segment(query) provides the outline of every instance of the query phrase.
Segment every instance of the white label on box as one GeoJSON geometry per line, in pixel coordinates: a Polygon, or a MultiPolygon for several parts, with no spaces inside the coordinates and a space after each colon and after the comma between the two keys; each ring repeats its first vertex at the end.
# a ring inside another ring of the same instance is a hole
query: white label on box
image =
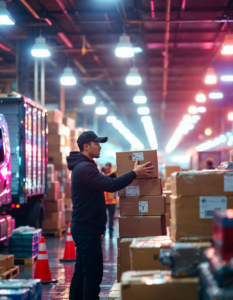
{"type": "Polygon", "coordinates": [[[198,199],[200,199],[200,218],[203,219],[212,219],[214,214],[214,211],[217,210],[226,210],[227,208],[227,200],[226,196],[202,196],[198,199]]]}
{"type": "Polygon", "coordinates": [[[51,174],[47,173],[47,177],[50,178],[51,178],[51,174]]]}
{"type": "Polygon", "coordinates": [[[140,193],[139,186],[127,186],[126,189],[126,196],[129,197],[140,196],[140,193]]]}
{"type": "Polygon", "coordinates": [[[51,189],[51,183],[48,183],[48,189],[51,189]]]}
{"type": "Polygon", "coordinates": [[[224,191],[227,192],[232,192],[233,190],[233,176],[225,175],[224,176],[224,191]]]}
{"type": "Polygon", "coordinates": [[[148,201],[139,201],[139,213],[148,213],[148,201]]]}
{"type": "Polygon", "coordinates": [[[132,158],[133,156],[133,161],[136,161],[138,158],[139,161],[143,161],[144,160],[144,156],[143,152],[139,152],[141,153],[133,153],[132,158]]]}

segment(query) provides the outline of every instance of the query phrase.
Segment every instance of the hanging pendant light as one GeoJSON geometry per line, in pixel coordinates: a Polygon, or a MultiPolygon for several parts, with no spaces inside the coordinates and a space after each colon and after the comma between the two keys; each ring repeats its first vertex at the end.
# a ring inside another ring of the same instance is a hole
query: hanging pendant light
{"type": "Polygon", "coordinates": [[[84,96],[83,97],[83,103],[89,105],[91,105],[96,103],[96,98],[93,92],[91,91],[93,90],[88,89],[84,96]]]}
{"type": "Polygon", "coordinates": [[[95,110],[95,113],[99,115],[103,115],[107,114],[108,109],[106,107],[103,101],[101,101],[98,105],[95,110]]]}
{"type": "Polygon", "coordinates": [[[40,35],[39,37],[35,39],[35,43],[32,48],[31,52],[32,56],[41,58],[50,57],[51,55],[51,53],[47,45],[46,44],[46,40],[40,35]]]}
{"type": "Polygon", "coordinates": [[[111,113],[107,116],[106,120],[108,123],[112,123],[116,121],[117,121],[117,119],[114,113],[113,112],[111,113]]]}
{"type": "Polygon", "coordinates": [[[147,102],[147,98],[143,90],[141,89],[139,89],[135,95],[134,98],[134,103],[139,104],[145,104],[147,102]]]}
{"type": "Polygon", "coordinates": [[[217,78],[216,74],[214,70],[215,69],[211,67],[210,66],[207,70],[205,78],[205,83],[208,84],[216,84],[217,82],[217,78]]]}
{"type": "Polygon", "coordinates": [[[142,79],[139,73],[138,74],[138,69],[136,67],[132,67],[131,69],[130,67],[130,71],[126,78],[126,84],[131,85],[140,85],[142,83],[142,79]]]}
{"type": "Polygon", "coordinates": [[[73,73],[72,68],[71,69],[68,65],[64,70],[62,75],[60,79],[60,83],[65,86],[71,86],[76,84],[77,82],[77,81],[73,73]]]}
{"type": "Polygon", "coordinates": [[[223,47],[221,53],[221,54],[226,55],[232,55],[233,53],[233,34],[229,33],[230,34],[226,34],[224,44],[223,42],[223,47]]]}
{"type": "Polygon", "coordinates": [[[15,25],[15,21],[11,16],[9,12],[6,7],[6,1],[4,0],[0,0],[0,25],[15,25]]]}
{"type": "Polygon", "coordinates": [[[131,43],[130,42],[130,37],[124,33],[122,36],[120,36],[119,42],[116,47],[115,51],[115,55],[118,57],[123,58],[133,57],[134,55],[134,50],[131,43]]]}

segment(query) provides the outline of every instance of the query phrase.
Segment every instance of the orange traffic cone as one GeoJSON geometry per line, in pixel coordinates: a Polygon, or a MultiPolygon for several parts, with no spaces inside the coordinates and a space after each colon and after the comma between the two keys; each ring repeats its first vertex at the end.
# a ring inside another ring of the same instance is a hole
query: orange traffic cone
{"type": "Polygon", "coordinates": [[[40,279],[42,284],[56,283],[59,280],[56,280],[52,279],[49,265],[48,256],[44,237],[41,237],[40,243],[39,246],[39,251],[37,260],[35,273],[34,278],[35,279],[40,279]]]}
{"type": "Polygon", "coordinates": [[[66,242],[64,255],[63,259],[60,259],[60,262],[72,262],[76,261],[76,251],[74,242],[72,236],[70,232],[71,223],[69,221],[67,234],[66,238],[66,242]]]}

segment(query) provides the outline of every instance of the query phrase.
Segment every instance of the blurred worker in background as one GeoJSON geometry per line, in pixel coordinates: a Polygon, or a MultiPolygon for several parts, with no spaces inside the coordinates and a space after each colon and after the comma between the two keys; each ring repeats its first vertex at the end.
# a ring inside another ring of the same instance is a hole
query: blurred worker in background
{"type": "Polygon", "coordinates": [[[215,169],[213,165],[214,163],[212,158],[207,158],[205,162],[205,168],[208,169],[215,169]]]}
{"type": "Polygon", "coordinates": [[[108,174],[106,172],[106,171],[105,167],[101,167],[100,170],[100,172],[104,175],[108,174]]]}
{"type": "MultiPolygon", "coordinates": [[[[108,212],[109,234],[111,239],[113,236],[114,216],[115,213],[116,203],[117,192],[113,193],[109,192],[105,192],[105,197],[106,209],[108,212]]],[[[105,167],[106,175],[109,176],[112,172],[112,167],[111,163],[106,163],[105,167]]]]}

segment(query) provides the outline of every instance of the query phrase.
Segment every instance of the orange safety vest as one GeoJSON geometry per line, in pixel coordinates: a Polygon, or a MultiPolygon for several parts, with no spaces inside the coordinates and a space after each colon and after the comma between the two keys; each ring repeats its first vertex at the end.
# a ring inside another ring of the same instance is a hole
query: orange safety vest
{"type": "MultiPolygon", "coordinates": [[[[116,202],[115,193],[105,192],[104,193],[105,197],[105,201],[106,205],[111,204],[116,204],[116,202]]],[[[108,175],[107,173],[107,176],[111,174],[110,172],[108,175]]]]}

